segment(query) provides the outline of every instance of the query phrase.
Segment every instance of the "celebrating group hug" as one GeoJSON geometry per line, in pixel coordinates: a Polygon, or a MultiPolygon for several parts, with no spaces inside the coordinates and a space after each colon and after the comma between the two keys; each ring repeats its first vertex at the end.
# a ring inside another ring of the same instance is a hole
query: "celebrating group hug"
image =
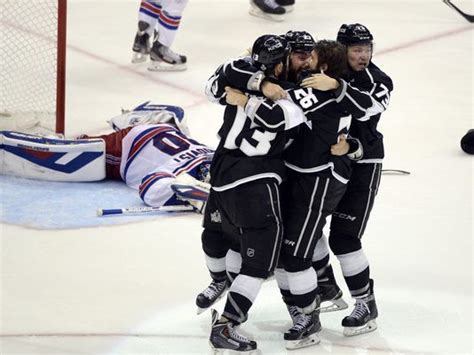
{"type": "Polygon", "coordinates": [[[224,106],[223,121],[218,133],[220,140],[210,164],[210,189],[204,211],[202,246],[212,282],[195,300],[200,312],[211,307],[212,317],[210,344],[213,349],[252,353],[257,349],[257,343],[239,333],[237,327],[246,321],[264,280],[274,275],[292,322],[291,326],[283,335],[287,350],[318,344],[321,329],[320,312],[343,310],[348,307],[336,282],[330,260],[329,249],[339,261],[344,279],[355,304],[351,313],[342,319],[343,335],[352,336],[374,331],[378,314],[369,264],[361,243],[380,183],[384,151],[382,134],[376,130],[379,119],[388,106],[393,85],[391,79],[372,62],[373,36],[364,24],[342,24],[338,31],[336,40],[315,40],[307,31],[289,31],[285,34],[267,34],[256,39],[248,56],[231,60],[219,66],[206,85],[206,94],[210,100],[224,106]],[[227,299],[221,316],[211,306],[224,294],[227,299]],[[323,229],[330,215],[330,231],[328,236],[323,235],[323,229]]]}

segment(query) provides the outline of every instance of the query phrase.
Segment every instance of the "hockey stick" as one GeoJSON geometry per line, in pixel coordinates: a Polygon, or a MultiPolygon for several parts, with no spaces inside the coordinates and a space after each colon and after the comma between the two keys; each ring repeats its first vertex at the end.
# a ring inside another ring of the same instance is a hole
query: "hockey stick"
{"type": "Polygon", "coordinates": [[[405,170],[393,169],[382,169],[382,174],[393,175],[409,175],[412,173],[410,172],[405,170]]]}
{"type": "Polygon", "coordinates": [[[464,12],[451,2],[451,0],[443,0],[444,3],[456,11],[468,21],[468,22],[473,23],[474,21],[474,15],[470,15],[464,12]]]}
{"type": "Polygon", "coordinates": [[[108,209],[97,209],[97,216],[118,215],[137,215],[158,212],[188,212],[194,210],[193,206],[183,205],[178,205],[174,206],[150,207],[132,207],[128,208],[108,209]]]}

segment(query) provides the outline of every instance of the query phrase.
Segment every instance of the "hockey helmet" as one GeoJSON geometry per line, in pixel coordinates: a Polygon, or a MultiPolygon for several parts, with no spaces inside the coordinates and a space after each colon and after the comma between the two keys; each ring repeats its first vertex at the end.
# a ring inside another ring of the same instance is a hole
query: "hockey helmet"
{"type": "Polygon", "coordinates": [[[353,24],[343,24],[340,28],[337,35],[337,41],[347,46],[363,44],[371,44],[373,40],[373,37],[368,28],[361,24],[357,23],[353,24]]]}
{"type": "Polygon", "coordinates": [[[474,154],[474,129],[471,129],[462,137],[461,142],[461,147],[463,151],[469,154],[474,154]]]}
{"type": "Polygon", "coordinates": [[[313,37],[308,32],[304,31],[293,31],[289,30],[284,36],[284,37],[288,42],[290,46],[292,52],[310,52],[314,49],[315,45],[315,41],[313,37]]]}
{"type": "Polygon", "coordinates": [[[251,59],[254,66],[264,71],[274,68],[280,62],[286,64],[290,49],[289,45],[286,39],[276,35],[261,35],[254,43],[252,47],[251,59]]]}

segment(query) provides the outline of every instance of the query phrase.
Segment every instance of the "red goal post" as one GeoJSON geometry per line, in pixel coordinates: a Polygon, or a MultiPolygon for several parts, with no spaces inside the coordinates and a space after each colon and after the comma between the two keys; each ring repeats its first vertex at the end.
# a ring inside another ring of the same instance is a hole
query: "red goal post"
{"type": "Polygon", "coordinates": [[[67,12],[67,0],[0,0],[0,130],[13,130],[27,132],[39,132],[44,133],[53,132],[64,133],[65,125],[66,24],[67,12]]]}

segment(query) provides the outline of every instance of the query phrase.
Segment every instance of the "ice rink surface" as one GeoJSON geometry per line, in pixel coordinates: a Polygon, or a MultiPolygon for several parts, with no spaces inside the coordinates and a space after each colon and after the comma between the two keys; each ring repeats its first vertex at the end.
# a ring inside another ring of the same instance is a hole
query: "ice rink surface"
{"type": "MultiPolygon", "coordinates": [[[[192,134],[196,139],[215,147],[217,142],[216,133],[221,121],[222,109],[206,101],[203,91],[205,81],[220,63],[243,52],[259,34],[283,33],[290,29],[307,30],[319,38],[334,38],[341,23],[360,22],[368,26],[375,37],[375,62],[392,77],[395,87],[390,107],[382,117],[379,129],[385,134],[386,156],[384,167],[409,170],[410,176],[384,176],[374,210],[364,237],[365,249],[370,261],[380,315],[376,332],[353,338],[343,338],[340,323],[346,311],[322,315],[322,343],[314,347],[286,353],[281,335],[290,323],[274,281],[266,282],[242,330],[257,341],[262,354],[473,354],[473,158],[460,151],[459,140],[469,128],[473,128],[473,26],[440,1],[409,0],[405,1],[339,1],[297,0],[295,11],[282,23],[273,23],[249,16],[247,0],[189,0],[173,49],[188,56],[188,70],[180,73],[150,73],[144,65],[131,65],[131,48],[136,28],[138,0],[69,0],[67,71],[67,135],[102,132],[107,129],[105,120],[146,100],[182,106],[185,110],[192,134]]],[[[41,231],[1,224],[1,354],[207,354],[210,314],[195,315],[194,298],[209,282],[200,245],[200,215],[190,214],[122,225],[57,231],[41,231]]],[[[473,1],[457,1],[467,13],[474,13],[473,1]]],[[[340,284],[348,297],[337,261],[333,260],[340,284]]],[[[46,203],[52,214],[60,207],[46,203]]]]}

